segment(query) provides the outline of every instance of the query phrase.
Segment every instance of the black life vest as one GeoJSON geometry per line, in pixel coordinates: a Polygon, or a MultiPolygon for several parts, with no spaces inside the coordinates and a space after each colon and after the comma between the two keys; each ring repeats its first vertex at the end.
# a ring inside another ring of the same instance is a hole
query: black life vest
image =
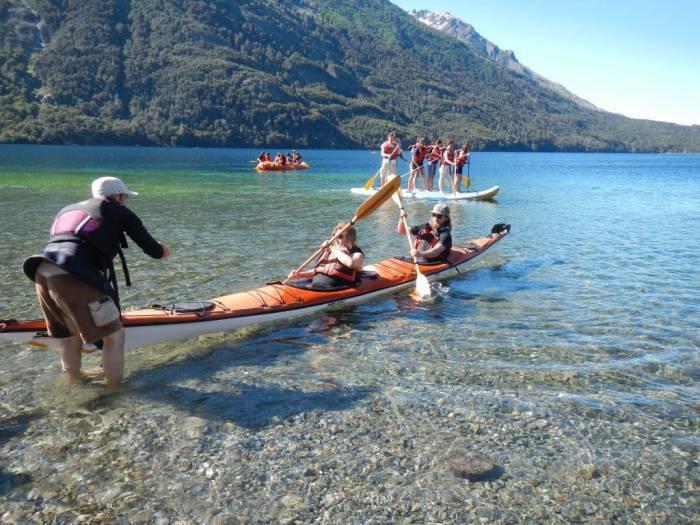
{"type": "Polygon", "coordinates": [[[315,269],[315,273],[322,273],[331,277],[339,279],[348,282],[354,283],[357,279],[357,271],[340,263],[330,250],[325,250],[318,259],[315,269]]]}
{"type": "Polygon", "coordinates": [[[84,243],[90,247],[106,280],[111,283],[118,297],[118,287],[114,270],[113,257],[119,255],[126,285],[131,286],[130,276],[122,248],[129,248],[123,231],[119,233],[116,239],[114,232],[104,220],[102,216],[101,208],[105,200],[101,198],[94,198],[67,206],[60,211],[54,219],[50,229],[50,237],[48,243],[67,242],[73,242],[84,243]]]}

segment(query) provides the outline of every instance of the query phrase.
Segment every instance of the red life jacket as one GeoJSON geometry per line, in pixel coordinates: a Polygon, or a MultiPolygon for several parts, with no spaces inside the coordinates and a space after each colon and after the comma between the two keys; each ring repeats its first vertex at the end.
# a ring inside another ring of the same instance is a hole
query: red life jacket
{"type": "Polygon", "coordinates": [[[458,150],[457,155],[456,165],[461,167],[464,166],[468,159],[468,152],[465,153],[464,150],[458,150]]]}
{"type": "Polygon", "coordinates": [[[442,151],[440,147],[436,145],[434,145],[431,150],[429,157],[430,162],[431,161],[438,161],[441,159],[442,155],[442,151]]]}
{"type": "Polygon", "coordinates": [[[357,271],[346,266],[340,263],[330,250],[325,250],[318,259],[315,269],[315,273],[322,273],[331,277],[353,283],[356,282],[357,276],[357,271]]]}
{"type": "Polygon", "coordinates": [[[441,165],[452,165],[447,161],[453,162],[454,160],[454,150],[445,150],[445,151],[441,159],[441,165]],[[447,160],[443,157],[447,156],[447,160]]]}
{"type": "Polygon", "coordinates": [[[414,244],[415,249],[423,251],[429,249],[433,247],[438,243],[439,239],[435,234],[433,230],[430,226],[426,224],[421,229],[415,237],[414,244]]]}
{"type": "Polygon", "coordinates": [[[399,147],[398,144],[391,142],[385,142],[383,146],[382,152],[386,155],[390,155],[390,160],[395,160],[399,155],[398,151],[399,147]]]}
{"type": "Polygon", "coordinates": [[[420,146],[417,144],[413,146],[414,150],[413,158],[416,163],[418,164],[422,164],[424,160],[426,154],[426,150],[425,146],[420,146]]]}
{"type": "MultiPolygon", "coordinates": [[[[444,230],[440,229],[436,234],[430,224],[426,223],[418,232],[415,237],[414,248],[418,250],[425,251],[435,246],[440,240],[439,234],[444,230]]],[[[427,260],[432,261],[446,259],[450,252],[451,248],[451,243],[450,246],[445,246],[445,251],[436,256],[427,260]]]]}

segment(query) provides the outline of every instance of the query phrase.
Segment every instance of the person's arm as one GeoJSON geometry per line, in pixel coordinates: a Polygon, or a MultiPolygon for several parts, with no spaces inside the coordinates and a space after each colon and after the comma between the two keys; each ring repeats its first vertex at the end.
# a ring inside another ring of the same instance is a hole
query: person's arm
{"type": "Polygon", "coordinates": [[[427,259],[431,258],[436,257],[442,253],[446,249],[439,241],[436,245],[426,250],[420,250],[416,249],[415,251],[417,256],[420,256],[427,259]]]}
{"type": "Polygon", "coordinates": [[[303,271],[296,273],[293,271],[288,274],[288,279],[298,279],[311,278],[314,276],[315,272],[314,270],[309,270],[307,271],[303,271]]]}
{"type": "Polygon", "coordinates": [[[141,219],[133,212],[126,207],[120,206],[119,212],[123,228],[127,235],[141,248],[143,252],[155,259],[161,259],[169,256],[169,249],[153,238],[143,225],[141,219]]]}
{"type": "Polygon", "coordinates": [[[357,270],[361,269],[363,265],[364,257],[361,252],[357,252],[350,254],[347,253],[338,247],[336,246],[331,246],[330,249],[331,252],[342,265],[357,270]]]}

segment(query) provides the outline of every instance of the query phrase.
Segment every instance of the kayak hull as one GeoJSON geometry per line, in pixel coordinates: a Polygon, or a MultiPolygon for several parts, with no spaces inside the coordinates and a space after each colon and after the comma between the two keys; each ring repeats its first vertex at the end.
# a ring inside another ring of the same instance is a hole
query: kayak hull
{"type": "MultiPolygon", "coordinates": [[[[500,186],[494,186],[482,191],[446,193],[436,191],[432,192],[422,190],[418,190],[414,192],[410,192],[402,189],[402,196],[418,199],[435,200],[491,200],[497,195],[500,190],[500,186]]],[[[366,196],[375,194],[377,190],[373,188],[368,189],[362,188],[352,188],[351,193],[366,196]]]]}
{"type": "Polygon", "coordinates": [[[264,162],[259,162],[256,167],[256,171],[282,171],[299,170],[308,169],[309,165],[305,162],[302,162],[298,164],[279,164],[274,162],[266,161],[264,162]]]}
{"type": "MultiPolygon", "coordinates": [[[[390,258],[365,267],[365,271],[371,272],[372,277],[363,278],[357,286],[337,291],[313,291],[279,283],[271,284],[252,290],[218,297],[208,302],[207,307],[200,310],[178,311],[176,307],[149,308],[123,312],[122,319],[126,335],[125,348],[136,348],[153,344],[190,338],[207,334],[234,330],[251,325],[287,320],[316,314],[325,309],[341,305],[350,305],[368,301],[415,286],[415,268],[412,262],[390,258]]],[[[433,265],[420,265],[421,272],[432,282],[460,275],[465,265],[502,239],[509,231],[509,226],[501,231],[473,240],[463,247],[453,247],[448,263],[433,265]]],[[[57,347],[60,340],[51,338],[42,333],[46,328],[43,320],[0,322],[0,340],[7,340],[43,348],[57,347]]]]}

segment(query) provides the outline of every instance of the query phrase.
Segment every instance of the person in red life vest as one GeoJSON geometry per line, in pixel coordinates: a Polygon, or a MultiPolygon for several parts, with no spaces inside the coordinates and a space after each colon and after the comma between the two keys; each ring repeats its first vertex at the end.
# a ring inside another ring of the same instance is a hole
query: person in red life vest
{"type": "Polygon", "coordinates": [[[463,170],[464,165],[469,163],[470,149],[470,144],[468,143],[461,148],[456,151],[456,156],[455,161],[456,167],[454,179],[454,184],[457,192],[461,191],[461,185],[463,170]]]}
{"type": "Polygon", "coordinates": [[[428,164],[427,191],[434,191],[434,180],[442,155],[442,143],[440,139],[436,138],[433,144],[429,147],[428,158],[428,164]]]}
{"type": "MultiPolygon", "coordinates": [[[[432,209],[430,222],[424,224],[411,227],[411,233],[414,237],[415,241],[414,246],[411,251],[411,256],[416,258],[419,263],[424,263],[441,262],[447,260],[452,246],[451,229],[452,227],[449,207],[443,203],[437,203],[432,209]]],[[[406,231],[404,227],[404,221],[400,219],[397,227],[399,235],[406,235],[406,231]]],[[[404,217],[406,212],[402,212],[404,217]]]]}
{"type": "MultiPolygon", "coordinates": [[[[319,257],[313,270],[296,273],[291,272],[288,279],[305,278],[312,278],[311,288],[318,290],[331,290],[357,284],[359,280],[359,273],[362,269],[364,264],[364,253],[356,244],[357,234],[356,229],[351,226],[339,237],[331,243],[326,242],[322,245],[324,249],[319,257]]],[[[332,236],[345,227],[346,223],[340,222],[334,227],[332,236]]]]}
{"type": "Polygon", "coordinates": [[[387,137],[386,141],[382,143],[380,150],[382,161],[380,172],[381,185],[384,185],[390,175],[398,175],[397,168],[397,158],[403,155],[400,144],[397,140],[395,132],[391,132],[387,137]]]}
{"type": "Polygon", "coordinates": [[[169,249],[154,239],[145,228],[137,215],[127,208],[128,198],[138,193],[130,191],[120,179],[113,177],[101,177],[92,182],[92,198],[63,208],[55,218],[50,230],[50,238],[42,253],[29,258],[24,262],[23,269],[26,275],[35,282],[38,299],[47,324],[48,335],[61,339],[60,359],[63,369],[72,381],[80,378],[82,345],[103,341],[102,366],[108,388],[118,386],[123,374],[125,333],[121,323],[118,291],[113,260],[119,254],[127,286],[131,284],[121,249],[127,247],[125,233],[148,255],[156,259],[169,257],[169,249]]]}
{"type": "Polygon", "coordinates": [[[274,163],[275,161],[275,163],[283,166],[287,164],[287,160],[286,156],[281,153],[278,152],[275,157],[274,163]]]}
{"type": "Polygon", "coordinates": [[[412,192],[416,191],[416,177],[420,174],[423,182],[423,186],[426,191],[428,187],[425,173],[423,165],[427,153],[427,149],[425,145],[425,141],[423,137],[418,139],[416,144],[412,145],[409,149],[411,152],[411,169],[408,181],[408,191],[412,192]]]}
{"type": "Polygon", "coordinates": [[[452,183],[453,172],[455,165],[455,157],[453,145],[453,141],[450,140],[442,153],[442,157],[440,163],[440,173],[438,185],[440,192],[444,192],[443,187],[443,179],[446,177],[450,184],[449,190],[453,190],[452,183]]]}

